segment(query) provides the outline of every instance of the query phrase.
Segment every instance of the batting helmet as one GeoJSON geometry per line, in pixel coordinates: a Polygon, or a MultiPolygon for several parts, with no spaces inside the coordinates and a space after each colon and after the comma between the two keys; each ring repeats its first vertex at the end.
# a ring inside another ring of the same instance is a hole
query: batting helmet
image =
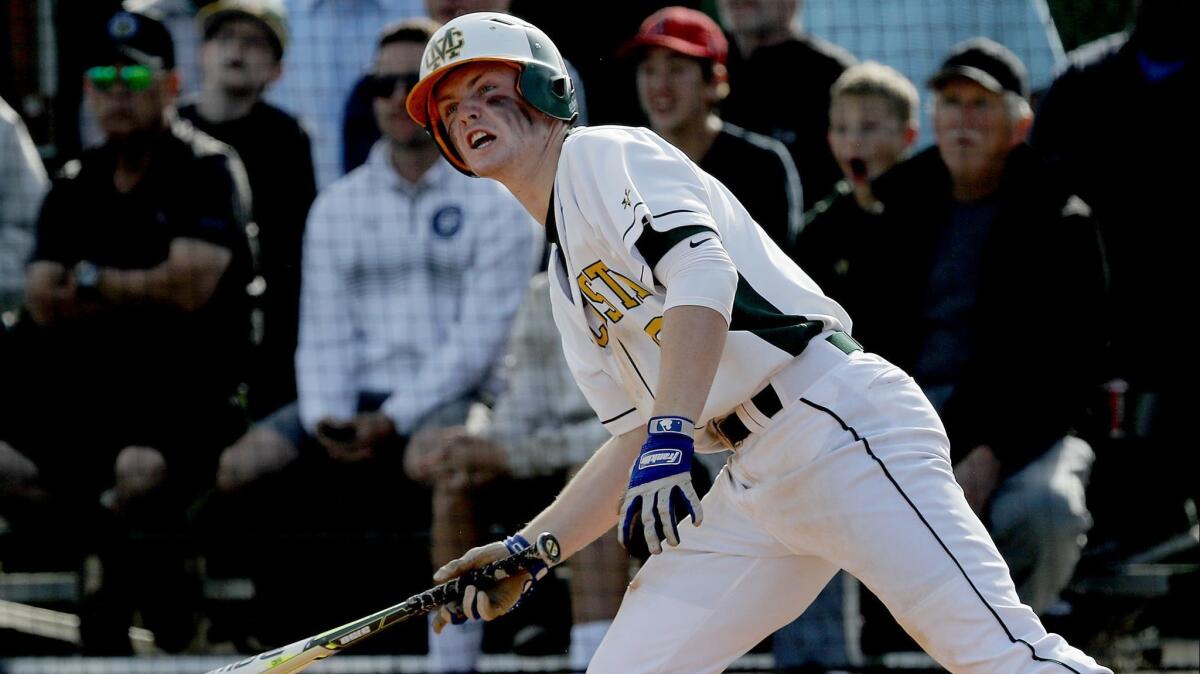
{"type": "Polygon", "coordinates": [[[558,50],[545,33],[528,22],[506,14],[493,12],[480,12],[463,15],[448,22],[433,36],[425,48],[420,69],[420,79],[409,94],[406,103],[407,113],[430,133],[449,162],[462,172],[473,175],[450,141],[443,124],[430,100],[434,86],[456,68],[468,63],[493,61],[512,64],[520,69],[517,91],[530,105],[549,116],[570,123],[578,116],[578,107],[573,86],[564,61],[558,50]]]}

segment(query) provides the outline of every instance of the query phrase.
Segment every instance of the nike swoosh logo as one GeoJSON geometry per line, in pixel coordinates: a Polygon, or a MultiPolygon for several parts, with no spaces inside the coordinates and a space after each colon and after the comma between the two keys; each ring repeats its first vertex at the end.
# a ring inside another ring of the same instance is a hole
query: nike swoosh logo
{"type": "Polygon", "coordinates": [[[712,240],[712,237],[698,241],[693,241],[689,242],[689,245],[692,249],[696,247],[707,241],[712,240]]]}

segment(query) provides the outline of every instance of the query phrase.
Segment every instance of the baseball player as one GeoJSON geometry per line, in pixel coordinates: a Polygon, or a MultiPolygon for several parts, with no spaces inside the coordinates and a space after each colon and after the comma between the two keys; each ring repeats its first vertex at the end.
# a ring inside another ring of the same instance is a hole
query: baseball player
{"type": "MultiPolygon", "coordinates": [[[[550,299],[572,374],[611,435],[550,507],[507,540],[475,548],[436,572],[439,582],[523,547],[541,531],[553,532],[567,557],[615,526],[623,544],[642,539],[653,555],[630,585],[619,613],[589,668],[594,672],[716,672],[801,612],[840,567],[872,588],[921,646],[954,672],[1110,672],[1044,628],[1030,609],[1020,604],[1002,559],[954,481],[943,426],[911,377],[854,342],[849,317],[770,241],[727,189],[649,130],[610,126],[569,129],[576,108],[562,58],[546,34],[522,20],[495,12],[460,16],[439,29],[425,49],[420,80],[407,99],[407,111],[432,134],[447,159],[461,171],[501,181],[544,226],[551,242],[550,299]],[[735,450],[702,503],[697,500],[688,475],[694,451],[735,450]]],[[[468,587],[461,604],[442,610],[436,627],[459,616],[490,619],[509,611],[532,578],[514,578],[484,592],[468,587]]]]}

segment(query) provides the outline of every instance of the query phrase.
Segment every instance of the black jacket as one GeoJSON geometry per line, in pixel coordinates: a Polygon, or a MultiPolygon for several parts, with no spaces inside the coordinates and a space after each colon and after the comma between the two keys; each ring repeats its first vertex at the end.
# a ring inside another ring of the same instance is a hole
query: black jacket
{"type": "MultiPolygon", "coordinates": [[[[1085,409],[1088,395],[1098,379],[1099,362],[1105,343],[1106,274],[1098,231],[1084,202],[1064,188],[1026,145],[1013,150],[996,196],[997,214],[983,249],[975,316],[977,335],[975,350],[942,414],[956,458],[981,445],[991,446],[1008,474],[1030,462],[1071,430],[1085,409]]],[[[928,330],[924,316],[926,290],[942,231],[947,224],[952,203],[950,176],[935,146],[894,168],[875,183],[875,193],[884,204],[883,223],[863,275],[854,333],[868,348],[911,371],[928,330]]]]}
{"type": "Polygon", "coordinates": [[[1143,389],[1181,391],[1191,383],[1175,361],[1144,345],[1146,321],[1174,323],[1191,302],[1190,289],[1194,287],[1196,205],[1195,192],[1200,173],[1195,159],[1200,155],[1200,130],[1192,97],[1200,87],[1200,59],[1194,58],[1177,72],[1156,83],[1146,79],[1138,62],[1137,33],[1127,41],[1124,35],[1112,36],[1073,53],[1071,67],[1058,77],[1042,101],[1031,134],[1031,144],[1047,157],[1057,172],[1092,207],[1103,232],[1112,273],[1113,311],[1127,319],[1114,324],[1112,373],[1143,389]]]}

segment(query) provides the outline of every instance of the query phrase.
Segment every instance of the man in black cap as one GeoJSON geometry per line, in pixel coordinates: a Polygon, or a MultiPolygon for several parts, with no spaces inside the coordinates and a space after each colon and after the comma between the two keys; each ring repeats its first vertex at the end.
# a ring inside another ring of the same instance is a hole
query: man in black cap
{"type": "MultiPolygon", "coordinates": [[[[106,135],[106,142],[67,164],[47,195],[37,225],[35,249],[27,269],[28,319],[19,331],[28,374],[19,419],[25,424],[18,444],[38,468],[24,479],[74,512],[91,514],[115,526],[117,533],[97,537],[105,572],[103,590],[85,598],[83,633],[86,649],[103,652],[129,652],[127,627],[136,601],[162,649],[180,650],[192,640],[191,610],[178,591],[187,588],[182,551],[178,546],[186,508],[211,482],[218,452],[244,429],[243,414],[236,400],[249,342],[249,312],[246,289],[252,274],[246,231],[248,196],[242,165],[228,148],[174,117],[178,85],[170,36],[161,24],[142,15],[118,11],[93,46],[84,82],[88,103],[106,135]]],[[[102,529],[81,516],[73,519],[87,537],[102,529]]]]}
{"type": "Polygon", "coordinates": [[[196,22],[203,38],[200,54],[202,81],[199,96],[180,107],[179,115],[204,132],[233,147],[245,165],[253,197],[253,218],[257,235],[258,268],[265,283],[255,305],[262,317],[262,335],[250,369],[248,401],[252,417],[257,419],[296,399],[294,356],[298,331],[301,250],[305,220],[317,192],[309,138],[295,118],[263,100],[264,91],[282,75],[282,58],[288,42],[287,14],[280,0],[218,0],[202,8],[196,22]]]}
{"type": "Polygon", "coordinates": [[[1007,48],[981,37],[958,44],[928,84],[934,96],[935,145],[877,178],[872,188],[883,205],[884,227],[859,280],[862,300],[854,332],[866,345],[913,374],[942,416],[951,441],[956,476],[973,508],[982,516],[1009,565],[1022,600],[1040,613],[1054,605],[1072,574],[1091,522],[1083,495],[1094,454],[1086,442],[1072,435],[1096,380],[1104,339],[1102,315],[1106,299],[1105,276],[1097,230],[1086,205],[1050,173],[1023,141],[1032,122],[1026,68],[1007,48]]]}

